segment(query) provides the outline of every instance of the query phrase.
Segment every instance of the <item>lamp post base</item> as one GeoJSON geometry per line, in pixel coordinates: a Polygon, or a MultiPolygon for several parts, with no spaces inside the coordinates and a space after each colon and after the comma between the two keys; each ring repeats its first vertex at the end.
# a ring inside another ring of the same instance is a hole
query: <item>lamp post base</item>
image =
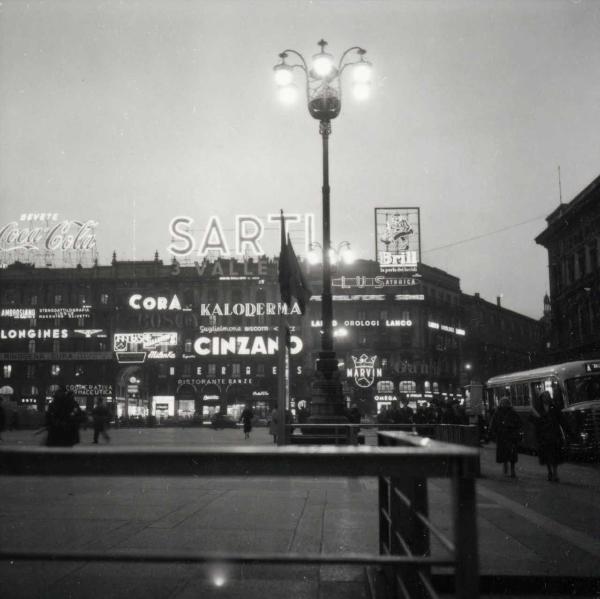
{"type": "Polygon", "coordinates": [[[315,378],[311,386],[311,415],[308,420],[309,423],[319,424],[340,423],[348,423],[345,413],[345,405],[336,354],[332,351],[321,351],[316,362],[315,378]]]}

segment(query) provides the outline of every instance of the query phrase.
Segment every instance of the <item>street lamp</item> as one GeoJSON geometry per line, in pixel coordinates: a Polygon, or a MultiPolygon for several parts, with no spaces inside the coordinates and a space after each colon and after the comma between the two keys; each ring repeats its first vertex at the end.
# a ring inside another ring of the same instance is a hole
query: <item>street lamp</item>
{"type": "Polygon", "coordinates": [[[310,115],[319,121],[319,132],[322,138],[323,183],[322,188],[323,234],[322,250],[323,258],[322,281],[322,300],[321,304],[323,328],[321,339],[321,349],[316,364],[316,377],[313,383],[311,409],[311,422],[336,422],[343,418],[344,402],[338,367],[338,363],[333,346],[333,314],[331,284],[330,197],[329,174],[329,153],[328,144],[331,131],[331,120],[337,117],[341,111],[342,89],[342,75],[348,67],[352,67],[353,77],[353,91],[356,99],[363,100],[369,96],[371,85],[371,64],[364,58],[366,51],[356,45],[344,51],[336,67],[333,56],[326,51],[327,42],[321,39],[318,43],[320,51],[312,57],[310,66],[301,54],[295,50],[287,49],[279,54],[280,62],[274,66],[274,77],[279,89],[279,98],[286,103],[293,102],[299,93],[293,81],[295,69],[300,69],[304,74],[307,104],[310,115]],[[291,55],[294,62],[288,64],[291,55]]]}
{"type": "MultiPolygon", "coordinates": [[[[342,241],[334,248],[330,248],[329,254],[331,265],[336,264],[340,261],[348,265],[354,263],[354,255],[352,251],[350,243],[347,241],[342,241]]],[[[322,245],[318,242],[311,242],[309,245],[309,250],[307,254],[307,259],[310,264],[315,265],[322,262],[322,245]]]]}

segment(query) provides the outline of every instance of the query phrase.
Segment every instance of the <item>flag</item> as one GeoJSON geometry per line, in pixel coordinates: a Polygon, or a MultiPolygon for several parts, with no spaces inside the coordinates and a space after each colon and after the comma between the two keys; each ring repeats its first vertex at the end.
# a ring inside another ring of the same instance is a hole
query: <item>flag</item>
{"type": "Polygon", "coordinates": [[[306,309],[306,305],[311,295],[311,291],[301,268],[289,237],[285,235],[285,222],[283,212],[281,210],[281,246],[279,260],[279,282],[282,301],[290,307],[294,297],[298,303],[301,313],[304,314],[306,309]]]}

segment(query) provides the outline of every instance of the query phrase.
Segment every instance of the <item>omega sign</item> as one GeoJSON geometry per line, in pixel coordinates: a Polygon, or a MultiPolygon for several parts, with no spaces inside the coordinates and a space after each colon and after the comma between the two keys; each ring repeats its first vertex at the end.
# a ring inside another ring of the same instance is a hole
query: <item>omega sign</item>
{"type": "MultiPolygon", "coordinates": [[[[226,355],[230,354],[243,355],[272,355],[277,353],[278,349],[278,339],[268,338],[260,336],[253,337],[245,336],[232,336],[230,337],[199,337],[194,344],[194,349],[197,354],[202,356],[213,355],[226,355]]],[[[302,340],[298,337],[292,335],[290,339],[290,353],[293,355],[300,353],[303,347],[302,340]]]]}

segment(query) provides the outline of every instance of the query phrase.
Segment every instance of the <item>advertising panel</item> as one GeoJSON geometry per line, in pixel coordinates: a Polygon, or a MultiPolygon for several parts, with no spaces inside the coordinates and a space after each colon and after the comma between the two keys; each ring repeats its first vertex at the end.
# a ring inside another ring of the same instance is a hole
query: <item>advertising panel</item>
{"type": "Polygon", "coordinates": [[[134,333],[115,333],[113,343],[115,353],[119,362],[139,363],[144,362],[146,358],[151,359],[174,359],[176,356],[174,350],[178,342],[178,334],[175,332],[136,332],[134,333]]]}
{"type": "Polygon", "coordinates": [[[375,230],[376,258],[382,272],[416,272],[420,258],[420,209],[416,207],[407,207],[405,208],[375,208],[375,230]]]}

